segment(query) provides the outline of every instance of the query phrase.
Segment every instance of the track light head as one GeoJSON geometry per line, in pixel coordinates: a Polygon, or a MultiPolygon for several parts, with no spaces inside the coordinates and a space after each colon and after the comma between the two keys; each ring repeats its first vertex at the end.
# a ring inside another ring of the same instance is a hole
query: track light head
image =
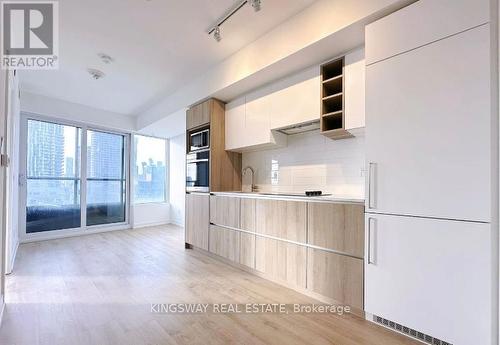
{"type": "Polygon", "coordinates": [[[257,12],[261,10],[261,0],[250,0],[250,3],[253,8],[255,12],[257,12]]]}
{"type": "Polygon", "coordinates": [[[221,40],[221,35],[220,28],[218,25],[216,28],[215,26],[214,33],[214,39],[218,42],[222,41],[221,40]]]}

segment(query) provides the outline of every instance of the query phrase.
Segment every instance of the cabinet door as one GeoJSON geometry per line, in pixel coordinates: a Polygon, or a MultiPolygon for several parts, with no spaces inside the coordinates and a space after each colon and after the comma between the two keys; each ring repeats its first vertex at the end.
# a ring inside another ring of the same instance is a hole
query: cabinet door
{"type": "Polygon", "coordinates": [[[365,223],[367,247],[365,255],[365,311],[386,318],[453,344],[490,344],[491,310],[492,297],[491,230],[489,224],[457,221],[437,220],[423,218],[367,214],[365,223]]]}
{"type": "Polygon", "coordinates": [[[210,230],[209,251],[215,254],[223,257],[234,262],[239,262],[240,256],[240,232],[238,231],[216,226],[210,224],[210,230]]]}
{"type": "Polygon", "coordinates": [[[234,228],[240,228],[240,198],[236,197],[232,197],[216,195],[210,195],[210,222],[217,225],[233,227],[234,228]]]}
{"type": "Polygon", "coordinates": [[[306,202],[263,199],[256,199],[256,232],[267,235],[288,240],[304,243],[306,242],[306,202]]]}
{"type": "Polygon", "coordinates": [[[238,134],[244,137],[246,147],[256,146],[270,143],[271,134],[270,127],[270,115],[269,88],[263,87],[246,95],[245,120],[245,131],[238,134]]]}
{"type": "Polygon", "coordinates": [[[344,99],[345,122],[344,126],[346,130],[357,128],[365,127],[365,68],[364,49],[360,49],[350,53],[345,56],[344,77],[344,90],[345,94],[344,99]]]}
{"type": "Polygon", "coordinates": [[[320,86],[321,86],[319,66],[314,66],[277,82],[272,85],[272,92],[270,95],[270,123],[271,129],[274,129],[313,120],[319,120],[320,114],[320,86]]]}
{"type": "Polygon", "coordinates": [[[187,110],[187,114],[186,125],[188,130],[200,126],[209,124],[210,120],[210,115],[211,99],[196,105],[187,110]]]}
{"type": "Polygon", "coordinates": [[[199,194],[191,193],[186,195],[186,213],[185,217],[186,221],[185,230],[185,242],[201,249],[208,250],[208,240],[209,218],[209,194],[199,194]]]}
{"type": "Polygon", "coordinates": [[[407,51],[485,23],[489,21],[490,0],[421,0],[394,13],[366,26],[366,49],[367,65],[407,51]]]}
{"type": "Polygon", "coordinates": [[[245,97],[241,97],[231,102],[226,104],[225,113],[225,150],[233,150],[238,149],[245,146],[245,97]]]}
{"type": "Polygon", "coordinates": [[[331,298],[337,302],[362,310],[363,308],[363,260],[337,254],[330,252],[312,248],[308,248],[307,271],[307,288],[316,293],[331,298]]]}
{"type": "Polygon", "coordinates": [[[277,280],[294,286],[306,288],[306,248],[298,245],[272,239],[257,236],[256,243],[256,269],[265,274],[271,279],[277,280]]]}
{"type": "Polygon", "coordinates": [[[334,250],[358,257],[363,259],[364,251],[364,207],[361,205],[312,202],[308,204],[308,243],[320,247],[334,250]]]}
{"type": "Polygon", "coordinates": [[[367,67],[366,112],[366,153],[369,182],[367,197],[367,211],[385,213],[480,221],[490,222],[491,169],[490,165],[491,153],[490,48],[490,38],[488,25],[476,28],[367,67]]]}

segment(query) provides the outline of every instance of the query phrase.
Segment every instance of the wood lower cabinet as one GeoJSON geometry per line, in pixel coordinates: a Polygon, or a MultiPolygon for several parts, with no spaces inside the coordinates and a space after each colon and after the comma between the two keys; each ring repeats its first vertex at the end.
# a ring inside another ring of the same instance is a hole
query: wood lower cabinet
{"type": "Polygon", "coordinates": [[[363,285],[364,277],[363,268],[364,246],[364,208],[362,204],[319,202],[269,199],[213,194],[210,198],[210,212],[209,251],[226,259],[254,270],[269,279],[311,295],[328,303],[339,303],[351,306],[354,312],[363,311],[363,285]]]}
{"type": "Polygon", "coordinates": [[[315,293],[322,295],[349,306],[362,310],[363,306],[363,260],[333,253],[319,249],[307,248],[307,288],[315,293]]]}
{"type": "Polygon", "coordinates": [[[240,254],[239,263],[243,265],[251,268],[255,268],[255,257],[256,239],[256,235],[242,232],[240,234],[240,254]]]}
{"type": "Polygon", "coordinates": [[[305,247],[277,240],[257,236],[256,241],[256,270],[260,271],[274,280],[278,280],[297,287],[306,288],[306,249],[305,247]]]}
{"type": "Polygon", "coordinates": [[[233,230],[217,226],[210,225],[209,240],[209,251],[215,254],[223,257],[227,259],[235,262],[239,262],[240,254],[240,232],[233,230]]]}
{"type": "Polygon", "coordinates": [[[256,199],[256,232],[262,234],[302,243],[306,243],[306,202],[263,199],[256,199]]]}
{"type": "Polygon", "coordinates": [[[246,198],[241,198],[240,207],[240,229],[248,231],[255,232],[256,224],[256,199],[246,198]]]}
{"type": "Polygon", "coordinates": [[[364,253],[364,206],[352,204],[322,203],[308,203],[308,239],[307,243],[317,246],[342,252],[362,258],[364,253]]]}
{"type": "Polygon", "coordinates": [[[186,243],[205,250],[208,250],[209,216],[209,194],[188,193],[190,194],[186,194],[185,237],[185,241],[186,243]]]}
{"type": "Polygon", "coordinates": [[[240,198],[234,197],[211,195],[210,198],[210,222],[214,224],[236,228],[240,228],[240,198]]]}

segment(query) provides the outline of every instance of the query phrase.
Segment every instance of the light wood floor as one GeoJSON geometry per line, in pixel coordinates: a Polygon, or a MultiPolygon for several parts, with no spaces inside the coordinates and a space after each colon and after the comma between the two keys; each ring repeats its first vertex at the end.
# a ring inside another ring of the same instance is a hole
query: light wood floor
{"type": "Polygon", "coordinates": [[[314,303],[315,301],[298,293],[227,265],[196,251],[184,249],[183,229],[175,226],[160,227],[121,231],[20,245],[14,271],[7,279],[7,305],[0,333],[0,345],[33,345],[37,344],[86,345],[129,344],[133,345],[154,344],[327,344],[352,345],[356,344],[385,345],[418,343],[353,316],[306,314],[151,314],[151,303],[314,303]]]}

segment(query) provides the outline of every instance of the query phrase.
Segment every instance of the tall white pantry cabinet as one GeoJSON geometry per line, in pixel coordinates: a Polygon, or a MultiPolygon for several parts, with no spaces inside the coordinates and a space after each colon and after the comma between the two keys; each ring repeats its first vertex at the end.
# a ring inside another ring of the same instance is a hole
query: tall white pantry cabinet
{"type": "Polygon", "coordinates": [[[492,194],[492,101],[491,97],[492,63],[489,0],[421,0],[366,27],[366,142],[367,176],[365,279],[365,309],[368,313],[397,323],[454,345],[493,344],[493,297],[492,194]]]}

